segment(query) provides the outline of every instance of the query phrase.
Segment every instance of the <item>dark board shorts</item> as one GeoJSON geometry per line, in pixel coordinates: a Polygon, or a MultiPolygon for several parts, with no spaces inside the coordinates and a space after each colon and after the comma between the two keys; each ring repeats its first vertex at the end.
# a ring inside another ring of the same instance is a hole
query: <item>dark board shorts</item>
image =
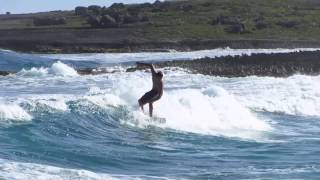
{"type": "Polygon", "coordinates": [[[154,89],[144,94],[139,100],[139,104],[145,105],[144,104],[153,102],[159,100],[161,98],[161,94],[156,90],[155,91],[154,89]]]}

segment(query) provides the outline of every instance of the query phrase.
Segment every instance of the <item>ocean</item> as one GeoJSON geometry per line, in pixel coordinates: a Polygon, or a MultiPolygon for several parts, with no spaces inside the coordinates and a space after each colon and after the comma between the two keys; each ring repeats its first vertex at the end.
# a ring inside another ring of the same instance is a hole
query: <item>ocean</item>
{"type": "Polygon", "coordinates": [[[137,100],[152,87],[151,75],[149,71],[125,72],[126,68],[134,66],[136,61],[152,62],[157,61],[192,59],[204,57],[216,57],[230,55],[250,55],[254,53],[287,53],[297,51],[313,51],[317,49],[226,49],[219,49],[189,52],[137,53],[76,54],[36,55],[0,50],[0,71],[17,71],[14,75],[0,77],[0,179],[147,179],[318,179],[320,175],[320,76],[308,76],[299,74],[285,78],[263,77],[254,76],[234,78],[217,77],[190,73],[187,69],[175,68],[163,68],[165,89],[163,97],[154,104],[154,113],[156,117],[166,118],[166,122],[154,121],[148,117],[148,106],[144,114],[138,107],[137,100]],[[75,69],[103,67],[113,73],[80,76],[75,69]]]}

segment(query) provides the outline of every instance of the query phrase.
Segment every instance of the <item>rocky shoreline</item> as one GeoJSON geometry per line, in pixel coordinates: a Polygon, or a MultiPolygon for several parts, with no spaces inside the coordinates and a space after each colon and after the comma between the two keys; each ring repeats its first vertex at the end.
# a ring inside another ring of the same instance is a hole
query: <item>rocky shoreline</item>
{"type": "MultiPolygon", "coordinates": [[[[273,54],[254,54],[250,56],[245,55],[243,56],[230,56],[214,58],[205,58],[193,60],[165,61],[167,62],[154,62],[156,68],[174,67],[178,67],[186,69],[192,72],[206,75],[226,77],[235,77],[256,76],[287,77],[295,74],[316,75],[320,75],[320,51],[314,51],[312,52],[277,53],[273,54]]],[[[117,70],[113,71],[103,68],[94,69],[90,68],[76,70],[81,75],[95,75],[118,72],[117,70]]],[[[15,72],[0,71],[0,76],[6,76],[11,74],[15,74],[15,72]]],[[[126,72],[133,72],[137,70],[141,70],[141,68],[127,68],[126,72]]]]}
{"type": "Polygon", "coordinates": [[[157,64],[158,67],[178,67],[185,68],[195,73],[214,76],[233,77],[256,76],[288,77],[295,74],[316,75],[320,75],[320,51],[315,51],[313,52],[302,52],[269,54],[254,54],[250,56],[237,56],[233,57],[231,56],[215,58],[205,58],[196,60],[188,61],[173,61],[161,63],[157,64]]]}

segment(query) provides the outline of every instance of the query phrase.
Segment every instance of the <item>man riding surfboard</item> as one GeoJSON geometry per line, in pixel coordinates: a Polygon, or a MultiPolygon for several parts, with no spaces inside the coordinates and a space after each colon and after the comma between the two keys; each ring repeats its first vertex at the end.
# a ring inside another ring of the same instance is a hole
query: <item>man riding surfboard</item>
{"type": "Polygon", "coordinates": [[[138,68],[148,67],[151,69],[153,86],[152,85],[152,90],[151,90],[143,95],[138,101],[140,108],[141,106],[142,111],[144,111],[143,106],[148,103],[149,103],[149,114],[151,118],[153,114],[153,103],[161,98],[163,94],[163,84],[162,77],[163,79],[163,74],[160,70],[156,72],[153,65],[151,64],[138,62],[136,63],[138,68]]]}

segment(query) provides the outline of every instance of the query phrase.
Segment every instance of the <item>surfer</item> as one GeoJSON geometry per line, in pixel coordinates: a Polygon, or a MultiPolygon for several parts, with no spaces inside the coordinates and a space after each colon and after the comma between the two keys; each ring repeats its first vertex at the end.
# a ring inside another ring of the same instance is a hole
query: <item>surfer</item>
{"type": "Polygon", "coordinates": [[[138,101],[140,108],[141,106],[142,111],[144,111],[143,106],[148,103],[149,103],[149,113],[150,117],[152,117],[153,111],[153,103],[161,98],[161,97],[163,93],[163,84],[162,77],[163,79],[163,74],[160,70],[156,72],[153,65],[151,64],[138,62],[136,63],[138,68],[148,67],[151,69],[153,86],[152,85],[152,90],[144,94],[138,101]]]}

